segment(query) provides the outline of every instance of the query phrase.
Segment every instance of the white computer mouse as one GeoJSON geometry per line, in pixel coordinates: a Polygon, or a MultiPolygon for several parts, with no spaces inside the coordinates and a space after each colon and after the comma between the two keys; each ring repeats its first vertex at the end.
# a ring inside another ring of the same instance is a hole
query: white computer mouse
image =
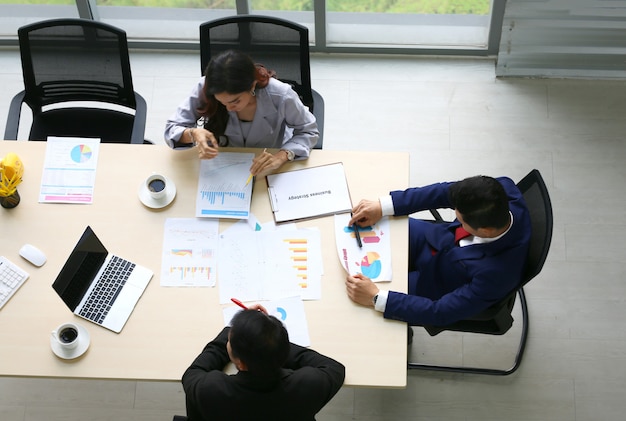
{"type": "Polygon", "coordinates": [[[45,254],[40,250],[34,246],[30,244],[25,244],[19,249],[19,254],[25,259],[34,265],[39,267],[43,265],[47,260],[45,254]]]}

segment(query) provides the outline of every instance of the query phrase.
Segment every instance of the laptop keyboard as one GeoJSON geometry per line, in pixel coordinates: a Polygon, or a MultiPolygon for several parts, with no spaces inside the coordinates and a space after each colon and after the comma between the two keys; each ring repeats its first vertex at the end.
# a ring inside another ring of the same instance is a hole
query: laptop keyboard
{"type": "Polygon", "coordinates": [[[0,256],[0,310],[12,296],[28,278],[29,274],[10,261],[5,256],[0,256]]]}
{"type": "Polygon", "coordinates": [[[115,301],[135,266],[135,264],[126,260],[113,255],[97,282],[79,313],[81,316],[97,323],[102,323],[115,301]]]}

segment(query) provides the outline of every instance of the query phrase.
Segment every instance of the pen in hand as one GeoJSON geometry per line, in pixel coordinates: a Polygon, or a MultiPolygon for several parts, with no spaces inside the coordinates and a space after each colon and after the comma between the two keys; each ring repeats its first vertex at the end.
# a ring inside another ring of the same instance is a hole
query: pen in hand
{"type": "MultiPolygon", "coordinates": [[[[250,174],[245,184],[246,187],[250,182],[252,180],[253,176],[254,175],[250,174]]],[[[263,153],[265,153],[267,148],[264,148],[263,153]]]]}
{"type": "MultiPolygon", "coordinates": [[[[360,248],[362,248],[362,242],[356,221],[354,224],[353,222],[352,228],[355,235],[356,240],[359,247],[360,248]]],[[[352,214],[351,215],[352,217],[352,214]]]]}
{"type": "Polygon", "coordinates": [[[249,308],[245,305],[239,300],[235,298],[231,298],[231,301],[243,309],[247,310],[249,308]]]}

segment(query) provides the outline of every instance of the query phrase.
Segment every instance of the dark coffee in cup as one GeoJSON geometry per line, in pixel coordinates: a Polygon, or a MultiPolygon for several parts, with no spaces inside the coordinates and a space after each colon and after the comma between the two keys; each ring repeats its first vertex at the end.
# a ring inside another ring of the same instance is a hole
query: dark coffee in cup
{"type": "Polygon", "coordinates": [[[70,343],[77,339],[78,334],[77,330],[72,327],[67,327],[63,329],[62,329],[59,334],[58,336],[60,340],[64,343],[70,343]]]}
{"type": "Polygon", "coordinates": [[[151,180],[148,184],[148,189],[152,192],[161,192],[165,187],[165,181],[159,178],[151,180]]]}

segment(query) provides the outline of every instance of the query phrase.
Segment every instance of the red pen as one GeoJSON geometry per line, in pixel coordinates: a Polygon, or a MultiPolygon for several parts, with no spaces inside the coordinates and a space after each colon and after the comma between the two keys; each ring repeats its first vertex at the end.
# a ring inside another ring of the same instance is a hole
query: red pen
{"type": "Polygon", "coordinates": [[[248,308],[248,307],[244,305],[241,301],[235,298],[231,298],[231,301],[243,309],[247,310],[248,308]]]}

